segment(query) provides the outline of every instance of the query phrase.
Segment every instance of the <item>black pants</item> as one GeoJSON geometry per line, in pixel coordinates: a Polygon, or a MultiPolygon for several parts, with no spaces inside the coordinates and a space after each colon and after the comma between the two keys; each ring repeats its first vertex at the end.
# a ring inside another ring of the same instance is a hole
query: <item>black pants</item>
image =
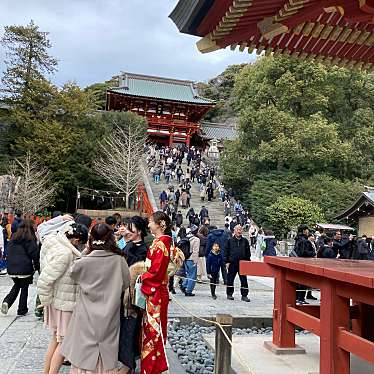
{"type": "Polygon", "coordinates": [[[221,267],[221,272],[224,284],[225,285],[227,285],[227,273],[226,264],[222,262],[221,267]]]}
{"type": "Polygon", "coordinates": [[[22,315],[28,312],[27,302],[28,298],[28,289],[30,284],[32,284],[33,277],[32,276],[25,278],[12,278],[14,284],[8,295],[4,298],[4,302],[8,303],[9,309],[13,305],[18,296],[18,295],[21,290],[19,301],[17,314],[22,315]]]}
{"type": "MultiPolygon", "coordinates": [[[[239,263],[230,263],[228,270],[227,279],[227,287],[226,291],[228,296],[232,296],[234,292],[234,281],[239,271],[239,263]]],[[[241,293],[242,297],[244,297],[248,296],[248,287],[247,276],[243,275],[239,275],[241,286],[241,293]]]]}
{"type": "Polygon", "coordinates": [[[359,254],[359,260],[368,260],[368,254],[359,254]]]}
{"type": "Polygon", "coordinates": [[[219,272],[211,274],[210,284],[211,294],[213,296],[215,296],[216,287],[216,283],[217,285],[219,281],[219,272]]]}
{"type": "Polygon", "coordinates": [[[168,288],[171,293],[174,289],[174,276],[170,276],[172,277],[169,277],[168,288]]]}
{"type": "Polygon", "coordinates": [[[296,297],[296,301],[305,301],[306,291],[308,288],[309,287],[299,284],[297,286],[296,297]]]}

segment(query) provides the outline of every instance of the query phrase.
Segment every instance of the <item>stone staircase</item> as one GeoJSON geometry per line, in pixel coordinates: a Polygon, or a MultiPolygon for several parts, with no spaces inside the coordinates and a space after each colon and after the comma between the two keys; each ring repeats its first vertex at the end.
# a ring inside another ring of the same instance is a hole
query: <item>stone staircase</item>
{"type": "MultiPolygon", "coordinates": [[[[208,210],[211,223],[211,225],[217,226],[219,228],[224,228],[224,212],[223,205],[222,201],[218,198],[214,199],[210,202],[208,202],[206,197],[204,202],[201,202],[199,188],[196,179],[194,183],[191,182],[192,187],[190,191],[191,193],[191,199],[190,204],[198,215],[200,211],[203,204],[208,210]]],[[[159,194],[164,190],[167,191],[169,185],[173,185],[175,190],[178,188],[179,183],[175,180],[171,181],[168,186],[166,183],[163,175],[161,175],[161,179],[159,184],[154,183],[152,177],[149,172],[147,167],[145,166],[146,171],[146,175],[158,208],[160,208],[159,194]]],[[[188,223],[188,219],[186,219],[186,215],[189,208],[184,209],[180,206],[177,208],[182,211],[183,217],[183,223],[186,227],[188,223]]],[[[183,161],[182,166],[183,171],[186,172],[187,164],[183,161]]]]}

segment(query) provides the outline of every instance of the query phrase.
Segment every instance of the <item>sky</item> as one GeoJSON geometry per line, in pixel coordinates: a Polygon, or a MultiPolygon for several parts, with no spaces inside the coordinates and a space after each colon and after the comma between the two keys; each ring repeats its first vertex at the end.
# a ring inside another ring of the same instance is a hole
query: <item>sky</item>
{"type": "MultiPolygon", "coordinates": [[[[233,51],[229,49],[201,55],[196,48],[197,37],[181,34],[168,16],[178,1],[176,0],[6,0],[0,0],[0,37],[4,32],[4,25],[27,25],[32,18],[42,31],[48,31],[52,47],[49,53],[59,60],[58,71],[51,80],[59,86],[68,81],[74,81],[83,87],[96,82],[102,82],[123,71],[142,74],[201,81],[206,81],[218,75],[229,65],[253,61],[255,57],[245,52],[233,51]]],[[[4,49],[0,46],[0,75],[4,70],[4,49]]]]}

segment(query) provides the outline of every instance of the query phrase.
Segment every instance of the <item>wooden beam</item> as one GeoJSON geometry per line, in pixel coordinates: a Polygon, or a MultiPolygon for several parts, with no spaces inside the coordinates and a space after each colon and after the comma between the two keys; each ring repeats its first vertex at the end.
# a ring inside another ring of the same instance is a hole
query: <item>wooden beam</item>
{"type": "Polygon", "coordinates": [[[320,336],[320,319],[300,310],[297,309],[291,306],[287,306],[286,317],[288,321],[295,325],[303,328],[313,333],[318,336],[320,336]]]}
{"type": "Polygon", "coordinates": [[[346,351],[351,353],[363,359],[372,364],[374,364],[374,342],[369,341],[354,334],[350,332],[343,328],[340,328],[338,334],[338,343],[339,347],[346,351]]]}
{"type": "Polygon", "coordinates": [[[240,261],[239,268],[239,274],[244,275],[258,276],[267,277],[274,277],[274,273],[273,270],[271,266],[265,263],[261,262],[244,261],[240,261]]]}

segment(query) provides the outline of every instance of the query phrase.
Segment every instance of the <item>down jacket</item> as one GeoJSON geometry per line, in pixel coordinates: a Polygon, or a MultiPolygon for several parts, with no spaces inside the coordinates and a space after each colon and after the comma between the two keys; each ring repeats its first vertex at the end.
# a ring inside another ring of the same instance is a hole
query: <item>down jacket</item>
{"type": "Polygon", "coordinates": [[[58,310],[65,311],[72,311],[75,305],[78,292],[78,285],[70,276],[70,268],[73,262],[76,258],[81,257],[81,253],[74,247],[66,237],[64,233],[60,232],[56,235],[48,235],[43,242],[40,255],[41,272],[37,284],[37,292],[40,298],[41,304],[45,306],[50,305],[58,310]]]}

